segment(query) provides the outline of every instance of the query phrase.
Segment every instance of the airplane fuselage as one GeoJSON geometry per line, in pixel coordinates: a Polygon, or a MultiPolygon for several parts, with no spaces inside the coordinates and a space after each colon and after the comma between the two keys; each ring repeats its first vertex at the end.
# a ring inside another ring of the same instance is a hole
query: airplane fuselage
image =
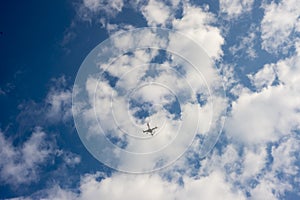
{"type": "Polygon", "coordinates": [[[145,133],[151,133],[149,134],[153,135],[153,131],[158,128],[156,127],[152,128],[150,128],[146,130],[142,131],[145,133]]]}

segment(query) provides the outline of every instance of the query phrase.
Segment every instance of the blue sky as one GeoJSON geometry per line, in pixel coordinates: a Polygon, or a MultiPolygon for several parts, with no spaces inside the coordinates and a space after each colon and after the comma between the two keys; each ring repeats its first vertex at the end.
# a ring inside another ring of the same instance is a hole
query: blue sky
{"type": "Polygon", "coordinates": [[[80,0],[76,1],[28,1],[24,2],[10,1],[1,4],[0,47],[1,57],[0,100],[2,107],[0,117],[0,199],[200,199],[300,199],[300,170],[299,141],[300,113],[300,58],[300,10],[295,0],[278,1],[234,0],[192,1],[186,0],[150,1],[100,0],[80,0]],[[152,127],[159,126],[154,137],[142,133],[148,121],[152,127]]]}

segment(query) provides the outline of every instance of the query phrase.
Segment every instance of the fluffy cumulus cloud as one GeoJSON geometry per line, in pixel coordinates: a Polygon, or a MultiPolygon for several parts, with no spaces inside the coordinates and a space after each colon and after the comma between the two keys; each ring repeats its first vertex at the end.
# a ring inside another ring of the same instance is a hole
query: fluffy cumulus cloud
{"type": "Polygon", "coordinates": [[[251,11],[254,1],[255,0],[220,0],[220,12],[225,14],[229,19],[233,19],[238,17],[243,14],[248,13],[251,11]]]}
{"type": "Polygon", "coordinates": [[[74,199],[107,199],[119,200],[124,199],[130,199],[135,200],[139,199],[143,200],[154,199],[161,200],[186,199],[197,200],[200,196],[204,199],[245,199],[241,192],[232,190],[231,186],[227,183],[222,174],[218,172],[214,172],[208,176],[200,179],[196,179],[187,177],[183,177],[184,185],[183,185],[165,180],[160,176],[156,174],[132,175],[120,174],[116,174],[111,177],[107,177],[98,182],[97,178],[102,175],[96,174],[87,174],[81,180],[78,194],[67,189],[63,189],[59,187],[55,187],[47,192],[46,198],[53,199],[60,199],[58,198],[66,199],[71,196],[74,199]]]}
{"type": "Polygon", "coordinates": [[[240,139],[246,143],[262,143],[274,141],[285,135],[290,134],[293,130],[297,130],[300,126],[299,122],[300,116],[298,111],[300,99],[299,98],[300,91],[299,84],[299,76],[300,72],[298,67],[299,65],[299,56],[297,52],[289,58],[284,59],[272,64],[267,64],[254,75],[249,75],[250,79],[258,91],[253,92],[247,91],[241,94],[237,100],[232,105],[232,111],[226,127],[228,132],[234,137],[240,139]]]}
{"type": "Polygon", "coordinates": [[[232,103],[232,107],[225,127],[227,136],[235,143],[244,146],[242,161],[240,164],[242,173],[234,174],[234,177],[243,180],[242,184],[247,183],[254,177],[255,184],[251,186],[247,184],[245,188],[253,199],[278,199],[288,191],[298,190],[293,186],[293,183],[298,184],[297,175],[299,175],[298,156],[294,153],[299,150],[299,137],[297,136],[300,126],[300,115],[298,109],[300,105],[299,70],[299,50],[298,43],[295,43],[296,49],[294,53],[289,57],[276,62],[264,65],[260,70],[253,74],[249,74],[248,77],[256,90],[242,89],[238,95],[238,98],[232,103]],[[271,152],[266,151],[269,145],[271,152]]]}
{"type": "Polygon", "coordinates": [[[39,128],[36,129],[31,135],[22,145],[16,146],[0,132],[0,176],[1,182],[15,186],[19,186],[21,184],[28,184],[39,180],[39,173],[40,167],[44,165],[51,154],[53,149],[51,145],[46,140],[46,133],[39,128]]]}
{"type": "Polygon", "coordinates": [[[224,54],[221,48],[224,43],[224,39],[221,34],[221,30],[216,27],[211,25],[216,20],[213,14],[206,11],[201,8],[193,6],[189,4],[185,4],[183,10],[183,14],[182,18],[177,19],[173,19],[172,24],[173,28],[181,32],[187,36],[192,38],[196,42],[203,47],[209,56],[215,59],[219,58],[224,54]]]}
{"type": "Polygon", "coordinates": [[[299,22],[300,10],[299,6],[294,6],[298,4],[297,0],[283,0],[277,2],[273,1],[270,3],[265,3],[261,6],[264,8],[264,16],[261,23],[261,32],[262,44],[262,48],[271,53],[287,53],[289,49],[293,46],[296,39],[299,34],[299,22]]]}
{"type": "Polygon", "coordinates": [[[282,138],[279,143],[272,145],[272,151],[268,153],[267,149],[267,145],[253,146],[242,146],[237,143],[232,143],[223,148],[222,152],[214,151],[213,154],[201,161],[201,166],[197,175],[206,177],[209,174],[213,174],[217,171],[222,172],[227,181],[227,185],[231,185],[232,188],[242,194],[249,199],[279,199],[284,195],[286,191],[297,191],[298,189],[292,186],[292,182],[297,183],[297,174],[299,174],[299,166],[297,166],[297,159],[299,159],[296,152],[299,150],[299,138],[295,138],[295,136],[291,136],[282,138]]]}
{"type": "MultiPolygon", "coordinates": [[[[273,161],[271,164],[267,164],[267,152],[266,148],[262,147],[254,149],[233,144],[228,145],[220,152],[215,150],[212,154],[201,161],[201,168],[197,170],[196,175],[191,176],[189,172],[182,173],[176,170],[179,163],[158,173],[137,175],[120,173],[116,173],[111,176],[107,176],[103,173],[87,174],[82,177],[79,186],[74,190],[56,186],[43,192],[44,199],[88,199],[107,198],[115,200],[124,199],[171,199],[199,199],[199,197],[206,199],[270,199],[279,199],[287,191],[292,191],[293,187],[290,183],[291,178],[299,173],[299,169],[296,165],[297,159],[297,151],[299,148],[299,144],[295,138],[285,138],[282,142],[273,146],[269,156],[271,156],[273,161]],[[239,148],[244,148],[242,152],[239,148]],[[284,162],[281,158],[284,157],[284,162]]],[[[182,169],[187,170],[192,168],[191,163],[187,163],[183,162],[182,169]]]]}
{"type": "Polygon", "coordinates": [[[171,10],[172,11],[169,6],[166,5],[163,1],[151,0],[150,0],[147,5],[143,6],[142,11],[142,13],[146,19],[149,26],[151,26],[164,25],[169,18],[171,14],[171,10]]]}
{"type": "MultiPolygon", "coordinates": [[[[140,1],[136,1],[129,4],[126,6],[132,6],[143,15],[148,25],[154,27],[159,27],[172,28],[181,32],[187,36],[190,37],[203,47],[210,56],[215,59],[218,59],[224,54],[221,48],[224,43],[224,39],[221,34],[221,30],[215,26],[211,25],[217,21],[214,15],[205,9],[193,5],[187,1],[183,1],[181,2],[176,0],[168,1],[163,1],[151,0],[146,2],[140,1]],[[183,11],[182,16],[183,17],[177,18],[175,14],[181,7],[183,11]]],[[[118,30],[126,30],[134,28],[133,26],[121,24],[120,25],[108,23],[104,18],[101,18],[102,25],[111,33],[114,33],[118,30]]],[[[94,16],[95,15],[100,12],[99,8],[109,8],[109,6],[106,7],[97,0],[88,0],[83,4],[91,10],[95,10],[94,16]]],[[[247,5],[251,3],[241,3],[247,5]]],[[[115,10],[114,8],[109,10],[115,10]]],[[[115,3],[110,3],[114,5],[115,3]]]]}
{"type": "Polygon", "coordinates": [[[294,92],[282,86],[278,86],[267,89],[265,89],[258,93],[246,93],[241,95],[237,101],[233,103],[232,108],[231,117],[228,119],[226,127],[228,132],[234,137],[248,144],[257,143],[263,143],[278,140],[282,136],[288,134],[293,130],[299,126],[299,115],[296,110],[299,105],[299,98],[295,96],[294,92]],[[286,98],[282,100],[283,95],[286,98]],[[277,100],[281,98],[281,102],[277,100]]]}
{"type": "Polygon", "coordinates": [[[248,77],[252,83],[256,88],[256,89],[260,91],[264,88],[270,87],[275,81],[277,76],[274,68],[274,64],[266,64],[265,66],[256,73],[254,74],[249,74],[248,77]]]}
{"type": "Polygon", "coordinates": [[[243,170],[241,176],[241,182],[246,183],[247,180],[254,177],[259,174],[264,167],[265,167],[267,158],[267,154],[266,150],[263,146],[257,149],[253,150],[251,150],[246,148],[244,153],[243,162],[243,170]]]}
{"type": "Polygon", "coordinates": [[[293,183],[298,186],[299,182],[296,177],[299,175],[299,167],[297,164],[297,160],[300,157],[295,153],[299,151],[299,137],[289,136],[290,137],[285,137],[280,140],[279,144],[272,146],[271,157],[273,160],[272,165],[268,167],[268,171],[263,171],[258,179],[258,183],[254,185],[250,192],[252,199],[262,199],[263,196],[265,200],[266,199],[280,199],[284,195],[286,191],[298,191],[297,187],[293,186],[293,183]]]}

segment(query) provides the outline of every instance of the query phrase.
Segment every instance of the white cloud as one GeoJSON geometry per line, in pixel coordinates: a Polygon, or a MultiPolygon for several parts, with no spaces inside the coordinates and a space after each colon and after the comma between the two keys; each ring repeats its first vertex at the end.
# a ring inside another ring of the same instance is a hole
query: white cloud
{"type": "Polygon", "coordinates": [[[221,13],[225,13],[228,17],[229,19],[233,19],[238,17],[241,15],[251,11],[253,6],[254,0],[220,0],[220,11],[221,13]]]}
{"type": "Polygon", "coordinates": [[[243,141],[246,143],[255,143],[275,141],[279,139],[280,137],[291,133],[291,131],[300,127],[299,121],[300,117],[299,112],[297,111],[300,105],[300,89],[299,84],[300,80],[299,76],[300,72],[299,67],[299,54],[295,54],[289,58],[281,60],[274,64],[268,64],[266,65],[254,75],[249,75],[252,82],[257,88],[259,92],[254,92],[246,91],[241,93],[237,101],[233,102],[231,115],[226,124],[226,131],[235,138],[243,141]],[[277,75],[278,83],[277,85],[271,85],[277,75]]]}
{"type": "Polygon", "coordinates": [[[263,145],[257,148],[249,148],[241,145],[230,140],[229,144],[223,147],[223,151],[219,152],[215,150],[203,160],[201,162],[201,166],[197,175],[201,177],[217,172],[222,172],[229,185],[232,184],[232,185],[236,184],[234,189],[240,189],[238,184],[241,184],[244,188],[251,189],[251,185],[248,185],[249,180],[257,180],[257,176],[262,172],[266,165],[266,161],[267,157],[266,149],[263,145]]]}
{"type": "Polygon", "coordinates": [[[57,157],[62,157],[62,158],[64,162],[64,164],[65,164],[72,167],[76,165],[81,162],[81,157],[78,155],[74,153],[68,151],[58,150],[55,152],[57,157]]]}
{"type": "Polygon", "coordinates": [[[281,53],[285,54],[294,44],[296,37],[294,36],[295,32],[299,32],[298,23],[299,25],[300,8],[297,0],[282,0],[277,3],[273,1],[269,4],[265,2],[262,6],[264,9],[264,15],[263,19],[261,23],[261,28],[262,48],[267,51],[271,53],[281,53]]]}
{"type": "Polygon", "coordinates": [[[276,199],[274,200],[281,199],[285,194],[285,192],[289,191],[293,191],[293,188],[289,181],[283,178],[278,178],[276,174],[272,170],[271,172],[267,172],[259,181],[257,185],[254,186],[254,188],[250,190],[251,199],[255,200],[258,199],[269,199],[271,200],[276,199]]]}
{"type": "Polygon", "coordinates": [[[238,180],[249,193],[251,199],[279,199],[284,195],[286,191],[291,191],[298,190],[293,187],[291,180],[298,181],[293,177],[300,172],[296,162],[298,158],[295,152],[299,151],[299,138],[295,136],[294,131],[300,128],[300,119],[299,108],[300,104],[299,69],[299,57],[298,44],[296,43],[296,52],[288,58],[280,60],[275,63],[267,64],[256,73],[248,75],[256,91],[251,91],[244,87],[238,91],[238,99],[232,103],[232,109],[226,123],[226,135],[236,144],[243,147],[243,153],[240,158],[239,165],[235,172],[241,171],[239,174],[233,173],[232,180],[238,180]],[[272,145],[270,156],[266,151],[267,145],[272,145]],[[254,180],[254,185],[248,182],[254,180]]]}
{"type": "Polygon", "coordinates": [[[102,20],[100,19],[101,24],[102,22],[102,27],[106,27],[105,28],[109,34],[110,35],[117,34],[118,32],[125,31],[133,30],[135,27],[133,25],[127,24],[117,24],[107,23],[104,19],[102,20]]]}
{"type": "MultiPolygon", "coordinates": [[[[300,105],[299,70],[299,45],[295,43],[296,49],[295,54],[288,58],[280,60],[276,63],[267,64],[256,73],[248,76],[255,87],[257,91],[254,92],[238,84],[239,88],[233,87],[232,89],[238,98],[233,102],[231,111],[226,123],[226,136],[228,136],[230,145],[220,155],[214,154],[203,161],[200,170],[200,174],[208,174],[217,169],[226,170],[228,180],[241,184],[245,191],[249,191],[250,199],[279,199],[284,195],[286,191],[298,191],[292,184],[293,181],[297,182],[295,175],[299,173],[299,169],[295,152],[299,151],[299,138],[294,136],[294,130],[299,130],[300,124],[300,118],[298,110],[300,105]],[[266,153],[267,144],[273,144],[270,155],[266,153]],[[229,160],[227,155],[232,155],[229,160]],[[243,152],[238,154],[234,152],[243,152]],[[234,145],[232,149],[232,141],[234,145]]],[[[229,71],[227,76],[232,77],[232,73],[229,71]]]]}
{"type": "Polygon", "coordinates": [[[277,146],[273,146],[272,149],[272,155],[273,159],[272,170],[276,173],[282,173],[288,176],[292,176],[296,175],[299,170],[299,166],[296,165],[297,158],[296,155],[298,152],[300,148],[299,138],[291,137],[287,139],[282,141],[281,141],[279,145],[277,146]]]}
{"type": "Polygon", "coordinates": [[[287,88],[281,85],[279,86],[267,88],[258,93],[244,93],[239,97],[237,101],[233,103],[231,115],[228,119],[226,125],[226,131],[236,139],[245,142],[245,144],[259,143],[263,143],[277,140],[280,137],[290,133],[290,131],[299,126],[299,114],[295,110],[299,105],[299,98],[295,97],[294,91],[287,88]]]}
{"type": "Polygon", "coordinates": [[[263,180],[251,191],[251,199],[256,200],[272,200],[277,199],[276,195],[273,193],[272,189],[274,188],[274,184],[270,181],[266,180],[263,180]]]}
{"type": "MultiPolygon", "coordinates": [[[[47,200],[75,200],[77,198],[77,194],[75,192],[67,190],[62,188],[58,185],[55,185],[54,187],[46,191],[42,191],[46,193],[41,197],[39,197],[40,199],[47,200]]],[[[31,198],[34,199],[36,198],[31,198]]]]}
{"type": "Polygon", "coordinates": [[[46,113],[46,117],[52,121],[63,121],[65,122],[72,118],[72,114],[71,107],[72,95],[71,91],[67,89],[63,90],[59,90],[51,89],[46,98],[46,104],[49,105],[48,109],[46,113]]]}
{"type": "MultiPolygon", "coordinates": [[[[166,2],[154,0],[151,0],[146,2],[140,1],[134,1],[129,4],[144,16],[149,26],[156,27],[171,27],[189,36],[201,45],[208,53],[212,57],[218,59],[223,53],[221,47],[223,45],[224,41],[219,29],[214,26],[210,25],[216,21],[212,13],[210,13],[198,7],[190,5],[188,2],[182,2],[183,6],[183,17],[180,19],[176,19],[175,15],[180,5],[178,0],[171,0],[166,2]]],[[[124,6],[124,2],[121,0],[108,1],[108,2],[101,0],[84,0],[83,5],[79,10],[79,14],[84,20],[91,21],[92,16],[104,10],[104,13],[112,13],[111,16],[115,16],[116,13],[120,12],[122,7],[124,6]],[[88,12],[84,8],[88,8],[88,12]]],[[[112,24],[108,23],[105,17],[100,18],[100,24],[107,29],[109,33],[114,33],[118,30],[127,30],[134,28],[130,25],[118,24],[112,24]]]]}
{"type": "Polygon", "coordinates": [[[20,111],[17,117],[17,121],[19,124],[21,130],[31,129],[37,126],[48,127],[52,125],[56,125],[60,123],[68,123],[72,117],[72,94],[71,90],[67,84],[66,80],[63,76],[52,80],[49,85],[50,85],[47,95],[41,102],[30,100],[22,103],[17,106],[20,111]]]}
{"type": "Polygon", "coordinates": [[[106,199],[119,200],[123,199],[140,200],[145,200],[152,199],[163,200],[184,199],[195,200],[201,197],[204,199],[228,199],[233,200],[238,199],[240,200],[245,198],[241,192],[232,190],[231,185],[227,183],[222,174],[218,172],[211,173],[211,175],[197,179],[185,177],[183,179],[185,185],[179,185],[178,183],[166,181],[156,174],[133,175],[123,174],[115,174],[111,177],[105,177],[100,181],[96,181],[100,174],[88,174],[83,177],[80,183],[79,189],[79,193],[77,193],[58,187],[48,190],[46,199],[55,199],[72,197],[72,199],[84,200],[89,199],[106,199]]]}
{"type": "Polygon", "coordinates": [[[3,182],[14,186],[18,186],[20,184],[27,184],[38,181],[39,177],[39,170],[40,166],[44,164],[47,160],[52,152],[51,144],[45,141],[46,134],[39,127],[32,133],[31,137],[20,146],[14,146],[11,141],[5,138],[2,132],[0,132],[0,177],[3,182]]]}
{"type": "Polygon", "coordinates": [[[81,190],[81,194],[79,199],[98,199],[98,197],[105,199],[116,199],[114,200],[123,199],[133,199],[131,200],[140,199],[171,199],[172,195],[174,191],[170,183],[162,180],[159,176],[155,175],[143,175],[133,176],[121,174],[101,180],[101,182],[96,181],[94,175],[88,175],[82,180],[80,188],[81,190]]]}
{"type": "Polygon", "coordinates": [[[241,181],[244,181],[248,179],[256,177],[266,165],[267,153],[265,148],[263,144],[261,147],[253,151],[254,150],[245,149],[244,155],[243,166],[243,171],[241,175],[241,176],[243,180],[241,181]]]}
{"type": "Polygon", "coordinates": [[[248,76],[252,83],[256,88],[256,89],[260,91],[260,90],[264,88],[269,87],[272,85],[275,80],[276,76],[276,73],[274,68],[274,64],[267,64],[255,74],[254,75],[250,74],[248,76]]]}
{"type": "Polygon", "coordinates": [[[179,197],[179,199],[188,199],[195,200],[200,198],[207,199],[241,199],[239,200],[245,199],[244,194],[242,194],[240,190],[235,190],[231,187],[233,187],[230,183],[226,182],[225,178],[221,172],[215,171],[208,175],[208,176],[197,179],[196,180],[191,178],[184,179],[184,186],[183,190],[178,193],[176,197],[179,197]]]}
{"type": "Polygon", "coordinates": [[[117,200],[122,199],[140,199],[144,200],[151,199],[188,199],[195,200],[201,198],[208,199],[279,199],[284,195],[286,191],[292,191],[294,187],[289,183],[289,179],[284,176],[280,178],[276,174],[281,173],[291,176],[299,170],[296,166],[296,161],[295,157],[299,149],[299,144],[296,138],[291,137],[277,144],[272,147],[272,156],[274,160],[272,164],[270,170],[264,170],[266,166],[266,149],[262,146],[256,149],[242,147],[238,144],[230,144],[223,149],[223,152],[220,153],[215,149],[213,153],[201,161],[201,166],[195,175],[191,176],[189,171],[192,163],[182,162],[181,168],[177,171],[178,163],[158,173],[136,175],[123,173],[116,173],[109,177],[101,173],[87,174],[82,177],[78,187],[70,189],[55,186],[42,192],[44,199],[67,199],[69,198],[81,200],[99,198],[117,200]],[[257,183],[248,183],[253,179],[257,183]],[[246,198],[246,191],[251,196],[246,198]],[[244,148],[243,154],[239,148],[244,148]],[[179,172],[185,169],[185,173],[179,172]]]}
{"type": "Polygon", "coordinates": [[[203,10],[202,8],[192,6],[186,3],[183,10],[183,17],[179,19],[173,19],[172,24],[174,29],[179,31],[191,38],[201,46],[207,52],[209,56],[215,59],[220,58],[223,54],[221,47],[224,43],[224,38],[222,37],[220,29],[211,25],[216,20],[212,14],[203,10]]]}
{"type": "Polygon", "coordinates": [[[124,4],[123,0],[83,0],[83,3],[84,7],[88,8],[90,11],[95,12],[99,12],[103,11],[110,15],[114,15],[122,10],[124,4]]]}
{"type": "MultiPolygon", "coordinates": [[[[201,162],[199,170],[196,176],[203,177],[209,177],[217,172],[221,172],[227,182],[227,187],[232,187],[236,191],[241,191],[245,196],[247,191],[250,195],[249,199],[279,199],[288,191],[297,191],[298,189],[292,187],[291,180],[297,181],[296,174],[300,173],[297,164],[297,153],[299,150],[299,138],[292,136],[288,136],[283,140],[279,140],[277,145],[275,143],[272,147],[271,159],[267,154],[267,145],[263,145],[247,147],[238,143],[232,143],[232,140],[229,141],[229,145],[223,148],[222,152],[219,152],[215,149],[212,154],[208,156],[203,160],[201,162]],[[270,159],[274,160],[270,163],[267,163],[270,159]]],[[[181,170],[183,169],[187,169],[187,163],[183,162],[181,170]]],[[[172,177],[176,177],[173,174],[172,177]]]]}
{"type": "Polygon", "coordinates": [[[142,14],[143,14],[147,21],[147,24],[150,26],[155,26],[162,25],[164,26],[169,18],[170,18],[171,12],[172,11],[170,7],[166,5],[165,4],[164,2],[155,0],[149,0],[147,5],[143,6],[141,9],[142,14]]]}

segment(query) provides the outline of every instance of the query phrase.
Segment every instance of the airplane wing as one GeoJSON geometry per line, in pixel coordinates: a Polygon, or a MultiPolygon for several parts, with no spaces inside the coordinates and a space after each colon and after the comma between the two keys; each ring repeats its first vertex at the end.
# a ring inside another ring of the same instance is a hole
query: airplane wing
{"type": "Polygon", "coordinates": [[[153,131],[158,128],[156,127],[155,127],[150,130],[153,131]]]}

